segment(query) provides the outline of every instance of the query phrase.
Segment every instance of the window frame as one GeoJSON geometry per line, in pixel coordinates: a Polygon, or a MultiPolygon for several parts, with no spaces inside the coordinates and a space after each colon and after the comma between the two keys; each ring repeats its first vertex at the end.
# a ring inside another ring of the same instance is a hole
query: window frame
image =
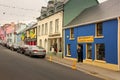
{"type": "Polygon", "coordinates": [[[70,28],[70,39],[74,39],[74,28],[70,28]]]}
{"type": "Polygon", "coordinates": [[[95,60],[101,61],[105,61],[105,45],[104,43],[96,43],[95,46],[95,60]],[[97,57],[99,53],[97,53],[98,49],[97,51],[97,44],[104,44],[104,58],[103,56],[104,59],[98,59],[98,57],[97,57]]]}
{"type": "Polygon", "coordinates": [[[90,59],[91,61],[92,57],[92,43],[87,43],[86,46],[86,59],[90,59]],[[88,44],[91,45],[91,58],[88,58],[88,44]]]}
{"type": "Polygon", "coordinates": [[[55,33],[58,33],[59,31],[59,19],[56,19],[55,22],[55,33]]]}
{"type": "Polygon", "coordinates": [[[95,32],[96,39],[97,38],[103,38],[104,37],[103,34],[103,22],[98,22],[100,23],[96,23],[95,32]],[[101,35],[100,33],[99,35],[100,31],[99,30],[101,30],[101,35]],[[101,29],[99,29],[100,27],[101,29]]]}

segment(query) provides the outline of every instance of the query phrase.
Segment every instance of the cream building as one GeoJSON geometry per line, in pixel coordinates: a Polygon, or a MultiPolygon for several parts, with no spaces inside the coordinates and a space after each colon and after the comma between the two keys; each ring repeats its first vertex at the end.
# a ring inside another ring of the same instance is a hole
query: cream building
{"type": "Polygon", "coordinates": [[[41,15],[38,19],[37,34],[37,45],[40,46],[41,46],[46,49],[47,52],[51,52],[50,51],[57,53],[62,51],[62,32],[63,16],[63,2],[58,1],[58,2],[55,3],[54,1],[50,1],[49,0],[48,5],[47,7],[42,7],[41,11],[41,15]]]}

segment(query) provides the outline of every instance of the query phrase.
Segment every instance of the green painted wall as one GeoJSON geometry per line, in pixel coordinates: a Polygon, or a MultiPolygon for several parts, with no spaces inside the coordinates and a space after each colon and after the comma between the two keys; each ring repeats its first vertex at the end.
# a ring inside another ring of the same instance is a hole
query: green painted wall
{"type": "Polygon", "coordinates": [[[84,10],[87,8],[98,4],[98,1],[96,0],[69,0],[64,6],[64,26],[65,26],[69,23],[76,17],[84,10]]]}

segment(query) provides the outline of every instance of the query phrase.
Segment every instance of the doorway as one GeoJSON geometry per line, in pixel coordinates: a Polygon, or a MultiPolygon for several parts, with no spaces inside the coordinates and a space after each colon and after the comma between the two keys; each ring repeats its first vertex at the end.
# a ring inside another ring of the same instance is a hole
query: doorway
{"type": "Polygon", "coordinates": [[[77,55],[78,61],[79,62],[83,62],[83,44],[78,44],[77,48],[77,52],[78,56],[77,55]]]}

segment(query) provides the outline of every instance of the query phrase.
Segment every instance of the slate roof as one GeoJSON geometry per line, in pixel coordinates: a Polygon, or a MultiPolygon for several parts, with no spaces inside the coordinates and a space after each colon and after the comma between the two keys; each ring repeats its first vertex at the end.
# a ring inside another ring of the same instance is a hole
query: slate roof
{"type": "Polygon", "coordinates": [[[120,0],[109,0],[107,1],[102,3],[98,5],[88,8],[85,10],[80,14],[66,26],[65,27],[65,28],[74,27],[76,26],[88,24],[98,22],[105,20],[107,20],[119,17],[120,15],[120,0]]]}

